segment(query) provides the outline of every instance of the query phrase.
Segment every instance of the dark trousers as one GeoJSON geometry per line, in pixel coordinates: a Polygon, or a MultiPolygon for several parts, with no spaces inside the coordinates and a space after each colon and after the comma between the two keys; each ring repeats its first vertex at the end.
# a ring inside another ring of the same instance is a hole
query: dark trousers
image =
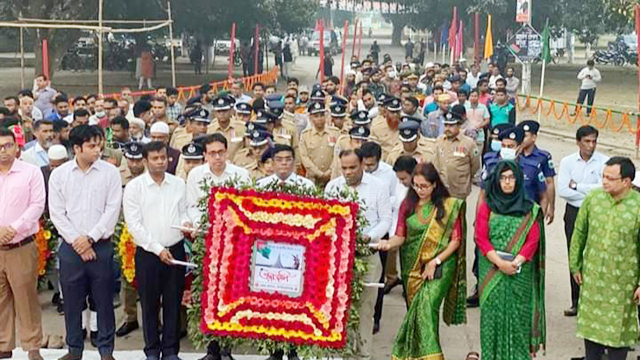
{"type": "Polygon", "coordinates": [[[578,97],[577,104],[582,105],[584,102],[585,98],[587,98],[587,115],[589,115],[591,111],[591,106],[593,105],[595,98],[596,92],[596,88],[592,88],[594,89],[580,89],[579,92],[578,97]]]}
{"type": "MultiPolygon", "coordinates": [[[[383,306],[384,292],[384,288],[380,288],[378,291],[377,300],[376,300],[374,316],[374,323],[379,323],[381,319],[382,315],[383,306]]],[[[386,264],[388,251],[379,251],[379,255],[382,263],[382,274],[380,279],[380,283],[385,283],[386,264]]]]}
{"type": "Polygon", "coordinates": [[[608,360],[623,360],[627,359],[627,355],[629,350],[630,349],[626,347],[622,348],[615,348],[596,343],[585,339],[585,344],[586,360],[601,360],[606,350],[608,356],[608,360]]]}
{"type": "Polygon", "coordinates": [[[62,242],[58,254],[60,262],[60,279],[64,296],[64,310],[66,333],[66,340],[70,354],[81,355],[84,348],[84,339],[82,335],[82,322],[83,310],[86,306],[86,297],[91,294],[97,313],[98,329],[97,344],[100,355],[109,355],[113,353],[114,346],[115,319],[113,306],[114,284],[113,261],[114,253],[113,244],[108,240],[100,240],[93,247],[97,257],[95,261],[84,262],[68,243],[62,242]]]}
{"type": "MultiPolygon", "coordinates": [[[[575,223],[579,210],[579,208],[566,204],[564,219],[564,228],[567,244],[567,248],[570,249],[571,239],[575,223]]],[[[579,285],[575,281],[571,273],[570,275],[572,307],[577,308],[578,304],[580,289],[579,285]]]]}
{"type": "MultiPolygon", "coordinates": [[[[181,303],[184,289],[185,270],[184,266],[170,266],[165,264],[154,254],[137,247],[135,256],[136,276],[142,311],[143,327],[143,332],[145,343],[144,351],[146,356],[153,356],[160,357],[160,353],[165,357],[178,354],[180,343],[179,339],[181,303]],[[162,309],[162,340],[158,331],[158,316],[160,305],[162,309]]],[[[186,257],[183,240],[168,249],[176,260],[185,261],[186,257]]]]}

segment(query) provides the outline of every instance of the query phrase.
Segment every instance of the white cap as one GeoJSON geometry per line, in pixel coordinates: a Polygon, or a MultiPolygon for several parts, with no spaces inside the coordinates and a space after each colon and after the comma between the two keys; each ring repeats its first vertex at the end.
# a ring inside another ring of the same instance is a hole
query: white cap
{"type": "Polygon", "coordinates": [[[146,126],[145,122],[142,119],[138,118],[133,118],[129,120],[130,125],[139,127],[139,128],[144,130],[146,126]]]}
{"type": "Polygon", "coordinates": [[[150,129],[150,133],[159,133],[168,135],[170,134],[170,130],[169,125],[163,122],[157,122],[152,125],[150,129]]]}
{"type": "Polygon", "coordinates": [[[68,158],[68,154],[66,149],[63,145],[55,144],[57,145],[53,145],[48,149],[47,153],[49,160],[63,160],[68,158]]]}
{"type": "Polygon", "coordinates": [[[357,75],[355,71],[353,70],[348,70],[346,73],[346,75],[357,75]]]}
{"type": "Polygon", "coordinates": [[[435,66],[433,62],[428,62],[425,66],[425,68],[430,68],[435,66]]]}
{"type": "Polygon", "coordinates": [[[637,171],[635,175],[635,177],[632,183],[634,185],[637,187],[640,187],[640,171],[637,171]]]}

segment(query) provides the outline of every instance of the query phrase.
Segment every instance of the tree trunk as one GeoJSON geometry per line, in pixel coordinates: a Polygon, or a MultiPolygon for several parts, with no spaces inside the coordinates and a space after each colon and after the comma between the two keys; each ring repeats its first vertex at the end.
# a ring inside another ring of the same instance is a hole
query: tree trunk
{"type": "Polygon", "coordinates": [[[392,46],[401,46],[401,40],[404,28],[407,24],[406,16],[402,15],[396,15],[392,17],[393,30],[392,35],[392,46]]]}

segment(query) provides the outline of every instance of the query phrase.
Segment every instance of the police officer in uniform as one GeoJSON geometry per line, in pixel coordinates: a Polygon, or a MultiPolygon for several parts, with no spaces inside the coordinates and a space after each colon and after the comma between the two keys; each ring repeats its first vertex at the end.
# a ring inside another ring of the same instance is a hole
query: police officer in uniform
{"type": "Polygon", "coordinates": [[[551,154],[545,150],[539,149],[536,145],[537,135],[540,127],[539,123],[533,120],[525,120],[517,125],[526,133],[522,144],[520,156],[525,159],[537,162],[540,166],[546,182],[547,188],[546,194],[547,198],[547,208],[545,212],[545,217],[549,225],[553,221],[555,210],[555,187],[554,178],[556,175],[554,164],[551,154]]]}
{"type": "Polygon", "coordinates": [[[398,136],[399,142],[392,150],[389,154],[386,161],[392,167],[400,156],[413,156],[419,163],[424,162],[432,162],[435,156],[436,149],[435,140],[423,137],[420,133],[420,123],[417,118],[409,117],[402,117],[403,122],[399,125],[399,134],[398,136]]]}
{"type": "Polygon", "coordinates": [[[269,175],[262,170],[259,165],[263,154],[270,149],[272,141],[272,135],[265,131],[254,130],[250,135],[250,147],[240,150],[236,155],[233,161],[233,164],[244,168],[249,172],[252,179],[256,180],[269,175]]]}
{"type": "Polygon", "coordinates": [[[514,126],[510,124],[498,124],[491,129],[489,133],[490,133],[490,141],[488,141],[488,147],[487,151],[483,155],[483,165],[484,163],[484,155],[489,152],[493,152],[497,153],[500,151],[502,144],[498,137],[501,132],[514,126]]]}
{"type": "Polygon", "coordinates": [[[252,105],[247,103],[242,102],[240,103],[235,104],[234,109],[235,107],[235,115],[232,121],[235,120],[239,122],[244,123],[251,121],[252,113],[253,113],[253,109],[252,105]]]}
{"type": "MultiPolygon", "coordinates": [[[[274,127],[271,132],[275,143],[278,143],[291,146],[295,149],[299,147],[299,136],[297,128],[294,122],[284,119],[284,103],[278,100],[269,102],[268,106],[270,111],[277,116],[274,123],[274,127]]],[[[296,157],[296,166],[300,164],[299,157],[296,157]]]]}
{"type": "Polygon", "coordinates": [[[340,162],[339,155],[342,150],[353,149],[358,149],[366,142],[376,140],[371,138],[369,128],[363,125],[357,125],[349,131],[349,135],[341,135],[335,148],[333,161],[331,167],[332,168],[331,179],[334,179],[342,175],[342,171],[340,162]]]}
{"type": "Polygon", "coordinates": [[[184,164],[182,170],[178,175],[184,180],[186,181],[189,173],[192,169],[204,163],[204,149],[199,143],[195,142],[191,142],[191,143],[184,145],[181,150],[182,152],[181,158],[184,164]]]}
{"type": "Polygon", "coordinates": [[[207,128],[207,134],[210,134],[218,132],[223,134],[227,140],[228,144],[228,155],[231,160],[242,147],[245,130],[243,123],[230,121],[232,120],[232,99],[228,96],[219,96],[214,98],[212,104],[215,118],[207,128]]]}
{"type": "Polygon", "coordinates": [[[456,105],[452,109],[445,117],[444,123],[445,129],[444,134],[439,137],[436,141],[436,152],[433,163],[438,170],[444,183],[452,196],[464,200],[467,198],[471,191],[471,186],[474,174],[480,169],[480,160],[479,151],[474,140],[462,134],[461,129],[461,125],[464,120],[463,112],[466,110],[463,105],[456,105]]]}
{"type": "MultiPolygon", "coordinates": [[[[124,323],[118,329],[115,334],[118,337],[124,337],[139,328],[137,305],[138,293],[134,286],[127,281],[123,276],[122,278],[122,293],[123,301],[124,323]]],[[[123,188],[134,178],[144,173],[145,169],[143,161],[142,148],[142,144],[134,142],[126,144],[124,156],[127,160],[126,165],[126,170],[122,172],[123,178],[123,188]]]]}
{"type": "Polygon", "coordinates": [[[382,118],[377,117],[371,124],[371,135],[377,139],[382,148],[382,159],[386,160],[392,149],[399,143],[399,139],[398,135],[399,131],[398,127],[401,119],[401,100],[395,97],[387,97],[384,104],[385,108],[385,116],[382,118]]]}
{"type": "Polygon", "coordinates": [[[309,106],[308,110],[312,126],[306,129],[301,133],[300,146],[299,150],[302,163],[306,171],[306,177],[315,182],[318,186],[323,187],[327,184],[331,177],[332,170],[331,167],[333,161],[335,145],[338,139],[338,130],[326,126],[326,109],[323,102],[314,101],[309,106]]]}
{"type": "Polygon", "coordinates": [[[173,133],[170,143],[170,147],[177,149],[182,149],[183,146],[191,142],[196,137],[200,135],[206,134],[208,125],[210,124],[209,113],[205,108],[196,108],[184,114],[185,120],[185,125],[177,128],[173,133]]]}
{"type": "Polygon", "coordinates": [[[351,124],[347,122],[347,118],[346,105],[338,104],[330,105],[331,122],[331,126],[335,127],[339,132],[340,136],[348,135],[349,131],[351,128],[351,124]]]}

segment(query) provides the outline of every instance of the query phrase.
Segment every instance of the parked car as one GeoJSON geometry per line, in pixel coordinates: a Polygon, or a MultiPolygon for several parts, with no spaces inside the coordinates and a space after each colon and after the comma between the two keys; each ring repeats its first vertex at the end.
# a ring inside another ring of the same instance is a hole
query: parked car
{"type": "MultiPolygon", "coordinates": [[[[340,31],[332,30],[325,30],[323,38],[324,43],[324,47],[329,49],[332,55],[335,55],[341,53],[341,48],[342,36],[340,31]]],[[[311,55],[318,55],[320,48],[320,31],[315,31],[312,36],[308,44],[308,53],[311,55]]]]}

